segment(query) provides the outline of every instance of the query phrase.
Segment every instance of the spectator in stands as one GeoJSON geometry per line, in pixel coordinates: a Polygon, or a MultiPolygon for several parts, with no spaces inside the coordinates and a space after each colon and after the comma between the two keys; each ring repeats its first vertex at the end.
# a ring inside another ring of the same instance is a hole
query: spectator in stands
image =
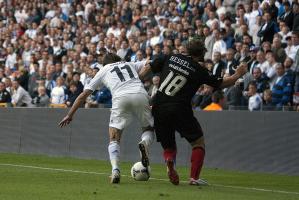
{"type": "Polygon", "coordinates": [[[66,101],[66,105],[69,107],[71,107],[75,101],[78,96],[79,96],[82,91],[81,92],[78,90],[78,86],[76,82],[75,81],[71,81],[70,85],[69,86],[69,90],[68,97],[66,101]]]}
{"type": "Polygon", "coordinates": [[[275,106],[273,102],[272,101],[272,91],[270,89],[266,89],[263,93],[263,105],[262,109],[266,111],[275,110],[275,106]]]}
{"type": "Polygon", "coordinates": [[[274,105],[278,108],[280,108],[283,106],[290,106],[291,100],[291,96],[292,92],[291,83],[290,81],[285,74],[285,70],[283,65],[282,64],[278,64],[276,68],[276,72],[277,76],[275,80],[274,79],[274,84],[272,88],[272,101],[274,105]]]}
{"type": "Polygon", "coordinates": [[[193,105],[194,109],[198,110],[202,110],[203,109],[208,105],[212,103],[212,100],[213,88],[207,85],[203,85],[201,89],[200,87],[196,95],[193,99],[193,105]]]}
{"type": "Polygon", "coordinates": [[[238,62],[241,56],[242,42],[235,42],[235,48],[236,52],[235,50],[234,60],[235,58],[238,62]]]}
{"type": "Polygon", "coordinates": [[[269,5],[268,10],[271,16],[271,18],[275,20],[276,21],[278,14],[278,9],[276,5],[275,4],[276,0],[270,0],[269,3],[269,5]]]}
{"type": "Polygon", "coordinates": [[[219,52],[214,52],[213,61],[214,64],[212,70],[213,75],[217,76],[218,77],[223,77],[225,72],[225,65],[224,61],[221,60],[221,53],[219,52]]]}
{"type": "Polygon", "coordinates": [[[250,34],[252,37],[253,44],[257,47],[260,46],[261,41],[260,40],[260,39],[257,34],[258,34],[259,29],[260,31],[262,21],[262,17],[261,16],[257,16],[256,19],[256,23],[252,26],[250,26],[250,34]]]}
{"type": "Polygon", "coordinates": [[[216,52],[220,53],[221,57],[223,57],[224,59],[227,49],[226,44],[223,40],[223,38],[219,30],[217,29],[216,28],[213,32],[213,35],[215,39],[215,42],[213,46],[212,54],[212,58],[214,58],[214,55],[216,52]]]}
{"type": "Polygon", "coordinates": [[[23,88],[27,91],[28,91],[29,81],[29,74],[27,70],[28,69],[22,68],[20,68],[18,72],[17,70],[16,77],[17,78],[20,85],[23,88]]]}
{"type": "Polygon", "coordinates": [[[226,99],[226,102],[229,107],[237,107],[241,105],[242,92],[242,88],[240,87],[240,83],[236,84],[235,85],[228,88],[226,89],[228,90],[224,90],[225,95],[226,99]]]}
{"type": "MultiPolygon", "coordinates": [[[[0,82],[3,81],[4,81],[6,74],[5,76],[4,68],[3,70],[0,66],[0,82]]],[[[1,67],[1,62],[0,65],[1,67]]]]}
{"type": "Polygon", "coordinates": [[[231,49],[228,49],[226,53],[226,57],[225,76],[230,76],[234,74],[236,69],[239,64],[239,63],[235,58],[234,60],[234,55],[235,51],[234,50],[230,48],[231,49]]]}
{"type": "Polygon", "coordinates": [[[52,78],[52,73],[48,71],[46,73],[46,77],[45,82],[46,92],[48,96],[52,96],[50,95],[52,90],[56,85],[56,83],[52,78]]]}
{"type": "Polygon", "coordinates": [[[5,83],[5,86],[6,92],[7,90],[12,97],[13,91],[12,86],[12,82],[10,78],[9,77],[5,77],[4,80],[1,81],[5,83]]]}
{"type": "Polygon", "coordinates": [[[31,107],[33,106],[31,102],[32,102],[32,99],[28,92],[21,86],[17,80],[13,80],[15,81],[12,81],[12,100],[11,102],[14,107],[31,107]]]}
{"type": "Polygon", "coordinates": [[[33,66],[33,70],[32,73],[29,74],[29,78],[28,89],[29,94],[33,97],[34,93],[35,88],[36,90],[37,84],[38,86],[37,80],[40,79],[39,74],[39,67],[38,63],[33,63],[32,66],[33,66]]]}
{"type": "Polygon", "coordinates": [[[144,59],[144,55],[142,51],[143,50],[138,50],[136,54],[136,62],[143,61],[144,59]]]}
{"type": "Polygon", "coordinates": [[[100,105],[102,107],[111,108],[112,106],[112,96],[110,91],[107,87],[103,87],[98,91],[97,92],[95,98],[96,103],[100,105]]]}
{"type": "Polygon", "coordinates": [[[262,43],[261,48],[266,54],[268,51],[271,51],[271,42],[267,41],[266,41],[262,43]]]}
{"type": "Polygon", "coordinates": [[[51,93],[51,97],[50,102],[53,104],[64,104],[67,98],[67,94],[66,89],[64,85],[64,78],[60,76],[56,78],[56,86],[52,89],[51,93]]]}
{"type": "Polygon", "coordinates": [[[251,47],[250,50],[250,61],[248,63],[248,71],[251,75],[253,72],[253,70],[256,66],[257,68],[258,63],[257,58],[257,53],[259,49],[256,47],[251,47]]]}
{"type": "Polygon", "coordinates": [[[289,1],[285,1],[284,3],[283,1],[284,9],[284,13],[280,16],[278,18],[279,21],[285,22],[285,23],[289,28],[291,31],[293,27],[293,20],[294,16],[289,1]]]}
{"type": "Polygon", "coordinates": [[[296,60],[297,53],[299,49],[299,31],[293,31],[291,37],[291,39],[292,45],[290,50],[288,56],[294,60],[295,62],[296,60]]]}
{"type": "Polygon", "coordinates": [[[153,86],[153,87],[150,94],[151,98],[155,98],[153,97],[155,96],[157,92],[159,87],[160,77],[159,76],[155,76],[152,78],[153,86]]]}
{"type": "Polygon", "coordinates": [[[66,73],[64,73],[62,67],[62,63],[58,62],[55,64],[55,71],[53,76],[53,80],[57,80],[58,77],[63,77],[65,80],[66,76],[66,73]]]}
{"type": "Polygon", "coordinates": [[[261,96],[262,94],[265,90],[270,88],[269,84],[267,80],[262,74],[261,69],[256,67],[256,68],[253,69],[253,81],[255,81],[257,90],[257,93],[261,96]]]}
{"type": "Polygon", "coordinates": [[[205,46],[207,50],[207,52],[205,54],[205,60],[210,59],[212,59],[212,52],[215,41],[215,37],[210,32],[210,28],[207,26],[206,25],[203,29],[203,33],[205,38],[205,46]]]}
{"type": "Polygon", "coordinates": [[[151,47],[149,45],[147,48],[146,46],[145,53],[145,58],[149,60],[152,60],[153,58],[153,51],[151,47]]]}
{"type": "Polygon", "coordinates": [[[251,57],[250,56],[250,49],[248,44],[247,43],[243,43],[242,45],[240,57],[238,61],[241,63],[242,62],[246,62],[246,63],[250,61],[251,57]]]}
{"type": "Polygon", "coordinates": [[[271,42],[273,41],[274,34],[278,31],[276,30],[276,26],[275,22],[271,19],[275,19],[277,18],[272,18],[270,13],[269,12],[265,12],[263,16],[263,17],[264,22],[260,29],[258,33],[258,35],[261,39],[262,42],[268,41],[271,42]]]}
{"type": "Polygon", "coordinates": [[[50,102],[50,99],[46,92],[46,88],[43,86],[39,86],[38,89],[38,94],[37,96],[33,98],[32,103],[37,107],[48,107],[50,102]]]}
{"type": "Polygon", "coordinates": [[[117,51],[117,55],[121,57],[123,60],[127,54],[127,53],[129,49],[128,43],[127,40],[123,40],[121,44],[121,48],[117,51]]]}
{"type": "Polygon", "coordinates": [[[293,25],[292,30],[295,31],[299,31],[299,3],[294,1],[293,0],[293,5],[292,3],[293,9],[293,16],[294,14],[293,25]]]}
{"type": "Polygon", "coordinates": [[[11,101],[11,97],[10,93],[6,90],[5,85],[5,83],[4,82],[0,82],[0,103],[10,103],[11,101]]]}
{"type": "Polygon", "coordinates": [[[285,74],[291,83],[292,89],[292,90],[294,89],[295,81],[295,73],[292,68],[294,62],[293,61],[291,58],[287,57],[284,62],[283,64],[285,69],[285,74]]]}
{"type": "MultiPolygon", "coordinates": [[[[78,72],[74,72],[72,76],[72,81],[75,83],[79,94],[82,92],[84,87],[80,80],[80,74],[78,72]]],[[[97,71],[99,70],[97,69],[96,69],[97,71]]]]}
{"type": "Polygon", "coordinates": [[[295,83],[294,90],[295,92],[299,92],[299,30],[297,31],[293,31],[292,34],[292,45],[293,43],[291,50],[290,55],[287,56],[291,57],[294,61],[294,66],[293,70],[294,70],[296,76],[295,79],[295,83]],[[297,53],[294,53],[295,52],[297,53]]]}
{"type": "Polygon", "coordinates": [[[5,67],[12,69],[14,69],[15,71],[16,67],[15,65],[17,64],[17,54],[14,52],[13,47],[12,48],[11,46],[7,48],[7,55],[5,63],[5,67]]]}
{"type": "MultiPolygon", "coordinates": [[[[283,63],[285,59],[285,54],[292,59],[294,64],[291,68],[294,72],[297,78],[295,82],[293,92],[299,91],[299,72],[298,31],[299,6],[297,1],[258,1],[254,0],[250,2],[229,0],[211,2],[203,1],[90,1],[83,2],[77,1],[70,1],[73,3],[47,1],[42,3],[28,3],[18,0],[1,3],[0,16],[0,80],[13,79],[17,77],[25,90],[29,90],[31,95],[37,95],[37,80],[42,80],[39,72],[48,74],[46,80],[45,86],[49,95],[55,86],[55,81],[58,76],[64,76],[64,85],[68,86],[74,72],[79,73],[81,82],[84,86],[90,79],[93,67],[101,68],[103,56],[107,51],[116,52],[119,56],[128,60],[136,61],[138,49],[145,52],[144,58],[153,59],[157,53],[161,54],[161,49],[164,54],[176,53],[185,51],[184,43],[192,37],[201,37],[205,42],[205,46],[208,51],[205,55],[205,60],[212,59],[215,51],[220,52],[222,61],[228,62],[225,58],[226,54],[224,49],[234,48],[234,59],[238,61],[243,58],[249,56],[248,49],[253,49],[254,44],[256,49],[261,49],[265,52],[257,52],[257,59],[258,63],[253,61],[248,64],[250,75],[255,67],[260,67],[263,73],[270,65],[265,59],[267,50],[272,50],[276,61],[283,63]],[[34,63],[38,63],[38,69],[34,68],[34,63]],[[279,34],[276,23],[276,19],[279,24],[279,34]],[[27,77],[26,72],[29,72],[29,83],[27,77]],[[275,7],[279,5],[279,13],[275,7]],[[69,65],[71,70],[66,71],[69,65]],[[24,4],[27,9],[22,9],[24,4]]],[[[250,80],[244,77],[244,89],[250,80]]],[[[254,52],[250,50],[250,55],[254,52]]]]}
{"type": "Polygon", "coordinates": [[[286,54],[284,48],[282,48],[281,43],[281,39],[278,37],[274,37],[272,47],[272,49],[271,49],[274,54],[275,58],[276,61],[280,63],[283,63],[286,58],[287,55],[286,54]]]}
{"type": "Polygon", "coordinates": [[[225,100],[224,93],[220,90],[215,91],[212,95],[212,103],[205,107],[203,110],[208,111],[222,111],[225,104],[225,100]]]}
{"type": "Polygon", "coordinates": [[[262,68],[262,72],[266,75],[267,80],[268,79],[270,86],[271,89],[274,83],[274,80],[277,74],[276,75],[276,70],[277,66],[281,63],[277,63],[275,57],[274,53],[272,51],[268,51],[266,55],[266,58],[268,62],[268,66],[267,64],[263,70],[262,68]]]}
{"type": "Polygon", "coordinates": [[[261,96],[257,92],[257,84],[253,81],[249,83],[249,87],[247,95],[249,96],[248,105],[248,110],[250,111],[254,111],[261,110],[262,106],[262,100],[261,96]]]}
{"type": "Polygon", "coordinates": [[[283,21],[279,22],[279,27],[280,31],[278,33],[281,37],[281,39],[282,37],[281,42],[285,48],[284,44],[285,46],[287,43],[287,42],[286,38],[289,36],[290,36],[290,31],[289,27],[284,23],[286,22],[281,22],[283,21]]]}

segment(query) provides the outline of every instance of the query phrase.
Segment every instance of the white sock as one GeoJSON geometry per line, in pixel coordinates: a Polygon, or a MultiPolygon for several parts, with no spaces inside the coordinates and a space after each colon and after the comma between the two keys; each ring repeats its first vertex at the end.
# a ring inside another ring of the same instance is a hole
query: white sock
{"type": "Polygon", "coordinates": [[[112,171],[116,169],[121,169],[119,168],[120,154],[120,146],[118,142],[114,141],[113,141],[109,143],[108,149],[110,160],[112,167],[112,171]]]}
{"type": "Polygon", "coordinates": [[[146,131],[142,134],[141,139],[141,140],[146,142],[144,143],[148,146],[150,146],[153,142],[155,138],[155,135],[153,131],[146,131]]]}

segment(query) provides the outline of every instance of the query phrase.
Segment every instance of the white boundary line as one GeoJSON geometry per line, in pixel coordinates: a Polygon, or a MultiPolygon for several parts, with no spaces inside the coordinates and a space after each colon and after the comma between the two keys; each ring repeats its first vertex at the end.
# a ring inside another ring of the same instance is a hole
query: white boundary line
{"type": "MultiPolygon", "coordinates": [[[[7,166],[14,167],[25,168],[36,169],[53,171],[64,172],[76,173],[83,174],[103,175],[105,175],[109,176],[110,174],[100,172],[86,171],[76,170],[68,169],[52,168],[35,166],[27,165],[12,164],[6,163],[0,163],[0,166],[7,166]]],[[[236,189],[249,190],[263,192],[268,192],[275,193],[286,194],[299,195],[299,192],[294,192],[279,190],[274,190],[258,188],[250,187],[234,186],[230,185],[214,184],[209,184],[212,186],[219,187],[236,189]]],[[[167,179],[151,178],[149,178],[153,180],[164,181],[168,182],[169,180],[167,179]]],[[[188,183],[187,181],[186,181],[181,181],[179,182],[188,183]]],[[[123,175],[121,176],[130,177],[127,175],[123,175]]]]}

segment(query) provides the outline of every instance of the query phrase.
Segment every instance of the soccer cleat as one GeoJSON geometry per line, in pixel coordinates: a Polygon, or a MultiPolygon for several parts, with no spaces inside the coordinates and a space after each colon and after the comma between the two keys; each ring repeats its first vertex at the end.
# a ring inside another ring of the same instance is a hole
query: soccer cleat
{"type": "Polygon", "coordinates": [[[196,179],[190,178],[189,185],[201,186],[205,186],[209,185],[207,181],[202,179],[194,180],[196,179]]]}
{"type": "Polygon", "coordinates": [[[179,178],[178,174],[175,169],[175,165],[173,160],[167,160],[166,162],[167,166],[167,170],[169,179],[172,184],[177,185],[179,184],[179,178]]]}
{"type": "Polygon", "coordinates": [[[118,184],[120,181],[120,176],[121,178],[120,171],[119,169],[114,169],[111,176],[111,183],[114,184],[118,184]]]}
{"type": "Polygon", "coordinates": [[[144,141],[140,141],[142,142],[139,142],[138,146],[140,151],[141,157],[141,162],[143,166],[147,168],[149,165],[149,159],[148,152],[148,148],[144,141]]]}

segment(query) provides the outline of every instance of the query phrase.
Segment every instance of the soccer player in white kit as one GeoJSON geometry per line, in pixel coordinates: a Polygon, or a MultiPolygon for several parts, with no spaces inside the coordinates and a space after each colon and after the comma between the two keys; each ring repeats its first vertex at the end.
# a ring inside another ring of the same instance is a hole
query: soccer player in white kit
{"type": "Polygon", "coordinates": [[[108,148],[112,168],[111,183],[120,183],[120,169],[119,165],[120,157],[120,140],[122,131],[128,124],[134,115],[140,121],[143,133],[142,132],[141,141],[138,145],[140,151],[142,164],[146,167],[149,165],[148,150],[149,145],[151,145],[154,139],[153,120],[149,104],[149,98],[140,79],[139,78],[138,73],[142,67],[146,64],[146,61],[133,63],[131,62],[123,62],[120,57],[115,54],[109,53],[104,56],[104,66],[85,87],[83,92],[78,97],[68,113],[59,124],[60,127],[65,126],[71,122],[72,118],[76,111],[91,93],[102,84],[106,86],[112,92],[112,106],[110,118],[109,129],[110,142],[108,148]]]}

